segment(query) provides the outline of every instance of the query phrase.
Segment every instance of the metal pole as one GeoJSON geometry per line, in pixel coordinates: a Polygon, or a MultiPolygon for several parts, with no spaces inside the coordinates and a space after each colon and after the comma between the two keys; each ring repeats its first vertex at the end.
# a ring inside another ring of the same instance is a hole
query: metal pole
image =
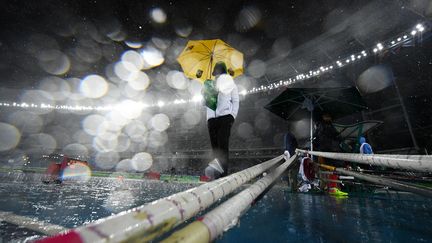
{"type": "Polygon", "coordinates": [[[432,190],[425,188],[420,187],[409,183],[397,181],[395,180],[384,178],[377,176],[365,174],[348,170],[342,168],[338,168],[331,166],[318,164],[320,166],[324,168],[333,170],[342,174],[354,176],[356,178],[374,183],[386,186],[403,191],[405,191],[417,194],[423,196],[428,197],[432,197],[432,190]]]}
{"type": "Polygon", "coordinates": [[[392,155],[378,154],[368,155],[352,153],[335,153],[331,152],[309,151],[297,149],[296,152],[306,153],[317,156],[338,160],[364,164],[370,165],[374,165],[387,167],[408,170],[413,171],[428,172],[432,172],[432,155],[392,155]]]}
{"type": "Polygon", "coordinates": [[[393,79],[394,84],[396,89],[396,92],[398,96],[402,109],[408,128],[413,144],[413,145],[418,153],[419,152],[419,148],[413,131],[412,127],[407,110],[406,109],[403,99],[400,93],[399,88],[395,79],[393,79]]]}
{"type": "Polygon", "coordinates": [[[309,150],[313,151],[313,110],[311,111],[310,126],[310,145],[311,149],[309,150]]]}

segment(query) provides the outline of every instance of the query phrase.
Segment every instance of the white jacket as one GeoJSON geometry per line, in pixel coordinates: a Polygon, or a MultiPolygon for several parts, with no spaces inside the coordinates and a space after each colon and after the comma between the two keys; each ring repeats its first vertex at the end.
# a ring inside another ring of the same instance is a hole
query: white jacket
{"type": "Polygon", "coordinates": [[[230,114],[235,118],[236,118],[239,108],[239,97],[238,90],[236,85],[235,84],[233,89],[230,93],[226,94],[225,94],[221,92],[218,93],[217,103],[217,107],[215,111],[207,107],[206,106],[207,114],[207,120],[218,117],[230,114]]]}

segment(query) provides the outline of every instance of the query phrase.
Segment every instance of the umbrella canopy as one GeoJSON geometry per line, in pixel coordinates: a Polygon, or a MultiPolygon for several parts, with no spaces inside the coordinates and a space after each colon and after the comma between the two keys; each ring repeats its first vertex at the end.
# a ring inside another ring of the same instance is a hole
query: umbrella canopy
{"type": "Polygon", "coordinates": [[[287,120],[293,117],[293,115],[302,110],[305,109],[311,113],[310,132],[310,147],[313,151],[313,113],[329,113],[334,119],[358,112],[367,108],[356,87],[344,88],[288,88],[268,104],[264,107],[279,116],[287,120]]]}
{"type": "Polygon", "coordinates": [[[234,77],[236,77],[243,74],[243,54],[219,39],[215,39],[213,40],[193,40],[189,41],[184,49],[177,59],[182,68],[184,73],[188,78],[197,79],[203,82],[208,79],[214,79],[212,71],[217,62],[224,62],[229,73],[234,77]]]}
{"type": "Polygon", "coordinates": [[[365,121],[353,124],[347,125],[337,124],[333,124],[336,129],[339,133],[341,138],[344,139],[348,139],[358,141],[359,137],[363,135],[373,129],[374,129],[384,123],[381,121],[371,120],[367,120],[369,121],[365,121]]]}
{"type": "Polygon", "coordinates": [[[315,113],[328,113],[334,118],[338,118],[358,112],[367,109],[367,107],[356,88],[352,86],[348,88],[345,87],[341,88],[288,88],[264,107],[279,116],[287,120],[289,120],[294,114],[302,109],[306,109],[310,112],[315,111],[315,113]]]}

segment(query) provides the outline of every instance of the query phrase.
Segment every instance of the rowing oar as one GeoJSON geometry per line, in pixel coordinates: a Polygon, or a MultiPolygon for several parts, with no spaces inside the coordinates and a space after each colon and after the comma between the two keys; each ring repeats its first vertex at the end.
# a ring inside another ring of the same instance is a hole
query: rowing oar
{"type": "Polygon", "coordinates": [[[432,190],[425,188],[409,183],[397,181],[395,180],[382,178],[377,176],[364,174],[332,166],[323,164],[318,164],[320,167],[343,174],[348,175],[354,176],[355,178],[363,180],[382,185],[403,191],[409,192],[428,197],[432,197],[432,190]]]}

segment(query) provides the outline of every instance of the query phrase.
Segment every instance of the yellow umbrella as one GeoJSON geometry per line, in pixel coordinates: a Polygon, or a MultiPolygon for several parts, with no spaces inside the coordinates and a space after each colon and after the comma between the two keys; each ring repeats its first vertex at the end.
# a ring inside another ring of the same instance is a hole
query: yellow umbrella
{"type": "Polygon", "coordinates": [[[192,79],[197,79],[203,82],[208,79],[215,79],[212,75],[212,71],[216,63],[220,62],[224,62],[230,74],[234,77],[236,77],[243,74],[243,54],[219,39],[215,39],[213,40],[193,40],[189,41],[184,49],[177,59],[181,66],[185,75],[192,79]]]}

